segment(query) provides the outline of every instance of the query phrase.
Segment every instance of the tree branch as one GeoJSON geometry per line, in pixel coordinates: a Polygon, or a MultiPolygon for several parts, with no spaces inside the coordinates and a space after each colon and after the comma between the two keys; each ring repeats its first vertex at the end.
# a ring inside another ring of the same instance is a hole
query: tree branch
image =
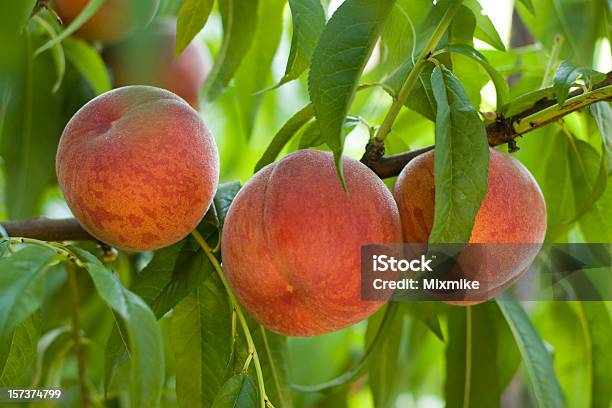
{"type": "MultiPolygon", "coordinates": [[[[537,102],[530,108],[511,117],[505,118],[499,118],[493,123],[486,127],[487,135],[490,146],[508,144],[510,152],[518,150],[515,139],[524,134],[556,121],[569,114],[597,102],[612,100],[612,71],[607,73],[607,79],[593,86],[592,90],[586,93],[581,89],[571,92],[563,106],[559,107],[556,100],[545,98],[537,102]]],[[[373,140],[366,147],[366,152],[360,161],[370,168],[381,178],[397,176],[409,161],[421,154],[433,149],[434,145],[394,155],[382,156],[380,153],[383,148],[382,144],[373,140]]]]}
{"type": "MultiPolygon", "coordinates": [[[[543,99],[535,103],[533,107],[509,118],[501,118],[486,127],[489,144],[493,146],[508,144],[511,150],[516,148],[515,141],[517,137],[557,120],[570,113],[583,108],[595,102],[612,100],[612,72],[608,72],[606,80],[593,86],[593,89],[585,94],[581,89],[572,92],[564,105],[559,107],[555,100],[543,99]]],[[[4,228],[9,236],[39,239],[45,241],[98,241],[81,227],[75,218],[63,219],[33,218],[32,219],[0,222],[0,226],[4,228]]],[[[419,155],[431,150],[435,146],[430,146],[394,155],[382,156],[381,150],[384,146],[380,143],[370,143],[367,147],[362,161],[376,173],[381,178],[397,176],[407,163],[419,155]]]]}

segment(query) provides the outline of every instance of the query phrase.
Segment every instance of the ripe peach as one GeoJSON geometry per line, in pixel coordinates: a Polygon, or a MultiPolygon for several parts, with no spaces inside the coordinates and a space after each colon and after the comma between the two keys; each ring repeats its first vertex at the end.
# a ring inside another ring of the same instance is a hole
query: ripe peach
{"type": "Polygon", "coordinates": [[[222,257],[225,274],[241,302],[254,317],[271,330],[285,335],[298,336],[318,335],[346,327],[369,316],[381,307],[384,302],[360,300],[360,245],[368,243],[384,243],[401,242],[400,221],[396,205],[390,192],[376,175],[358,161],[345,158],[343,163],[348,192],[343,189],[337,177],[331,154],[312,150],[300,150],[262,169],[242,188],[230,207],[224,227],[222,243],[222,257]]]}
{"type": "Polygon", "coordinates": [[[168,20],[154,23],[144,31],[126,41],[107,48],[104,52],[104,57],[113,74],[114,85],[118,87],[129,85],[149,85],[163,88],[175,93],[184,99],[195,109],[199,109],[199,100],[198,93],[209,72],[211,64],[209,55],[198,42],[194,41],[187,46],[180,56],[175,58],[174,52],[176,40],[175,23],[168,20]]]}
{"type": "MultiPolygon", "coordinates": [[[[90,41],[100,41],[104,43],[111,43],[125,38],[138,28],[143,27],[152,19],[159,5],[159,0],[107,0],[90,19],[77,30],[76,35],[90,41]]],[[[66,25],[72,22],[84,9],[91,0],[53,0],[54,9],[66,25]]]]}
{"type": "Polygon", "coordinates": [[[70,208],[83,227],[98,239],[118,248],[138,251],[155,249],[173,244],[187,235],[200,221],[208,209],[216,190],[219,171],[219,160],[215,141],[196,111],[174,94],[158,88],[142,86],[131,86],[113,90],[97,97],[81,108],[71,119],[63,132],[57,152],[56,167],[59,184],[70,208]]]}
{"type": "MultiPolygon", "coordinates": [[[[467,247],[460,256],[459,263],[463,277],[467,279],[480,281],[481,291],[466,293],[468,302],[460,304],[478,303],[492,297],[518,279],[528,268],[538,251],[546,233],[546,207],[542,193],[534,178],[521,163],[507,154],[490,148],[490,155],[488,179],[488,191],[477,214],[470,239],[470,244],[499,244],[486,246],[472,245],[467,247]]],[[[430,151],[409,162],[397,178],[394,188],[394,195],[400,212],[405,241],[411,243],[427,243],[434,219],[435,190],[434,181],[434,152],[430,151]]]]}

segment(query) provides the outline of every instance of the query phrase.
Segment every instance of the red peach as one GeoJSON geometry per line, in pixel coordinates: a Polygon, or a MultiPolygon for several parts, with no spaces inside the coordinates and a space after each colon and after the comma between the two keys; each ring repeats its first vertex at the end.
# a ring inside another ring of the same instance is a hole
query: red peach
{"type": "MultiPolygon", "coordinates": [[[[153,17],[159,5],[159,0],[107,0],[93,16],[82,25],[75,34],[89,41],[100,41],[104,43],[111,43],[125,38],[140,27],[144,27],[153,17]]],[[[53,0],[54,9],[66,25],[70,24],[84,9],[91,0],[53,0]]]]}
{"type": "MultiPolygon", "coordinates": [[[[482,290],[468,293],[469,301],[461,304],[479,303],[492,297],[517,280],[527,270],[540,248],[546,234],[546,207],[542,193],[534,178],[519,161],[506,154],[494,149],[490,149],[488,180],[488,190],[477,214],[469,243],[474,244],[500,244],[486,246],[472,245],[465,248],[459,259],[463,278],[480,281],[482,290]]],[[[430,151],[409,162],[397,178],[394,188],[394,194],[400,213],[405,241],[411,243],[427,243],[434,219],[435,197],[434,172],[434,152],[430,151]]]]}
{"type": "Polygon", "coordinates": [[[391,193],[372,171],[358,161],[345,158],[343,163],[348,192],[343,189],[337,177],[332,154],[311,150],[300,150],[262,169],[242,188],[230,207],[223,230],[222,253],[224,271],[239,300],[254,317],[272,331],[291,336],[307,336],[323,334],[346,327],[371,315],[384,304],[379,301],[362,301],[360,294],[360,248],[362,244],[401,242],[401,232],[399,215],[391,193]]]}
{"type": "Polygon", "coordinates": [[[122,249],[142,251],[165,247],[185,237],[200,222],[210,205],[216,190],[219,171],[219,157],[214,139],[196,111],[174,94],[158,88],[139,86],[132,86],[113,90],[97,97],[81,108],[71,119],[63,132],[57,152],[56,167],[59,183],[69,207],[84,228],[101,241],[122,249]]]}

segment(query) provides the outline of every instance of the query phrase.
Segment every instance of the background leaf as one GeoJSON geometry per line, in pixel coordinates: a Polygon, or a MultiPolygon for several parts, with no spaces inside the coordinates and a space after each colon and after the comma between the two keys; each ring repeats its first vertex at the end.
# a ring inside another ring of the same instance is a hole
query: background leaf
{"type": "Polygon", "coordinates": [[[204,86],[203,92],[206,100],[211,101],[217,98],[227,86],[237,70],[250,47],[258,24],[257,20],[258,0],[219,0],[219,8],[222,18],[224,34],[221,48],[215,57],[215,62],[212,70],[204,86]]]}
{"type": "Polygon", "coordinates": [[[283,12],[286,0],[258,0],[258,19],[259,23],[253,35],[252,43],[236,74],[235,81],[238,102],[244,131],[247,137],[250,138],[263,95],[259,93],[266,85],[271,75],[273,58],[276,52],[282,34],[283,12]]]}
{"type": "Polygon", "coordinates": [[[205,25],[212,10],[214,4],[214,0],[184,0],[180,8],[177,20],[177,28],[175,50],[175,55],[180,55],[202,29],[205,25]]]}
{"type": "Polygon", "coordinates": [[[73,37],[69,37],[64,40],[62,44],[66,58],[79,72],[88,82],[98,95],[99,94],[109,91],[111,88],[110,80],[108,72],[100,55],[91,45],[84,41],[73,37]]]}
{"type": "Polygon", "coordinates": [[[4,338],[0,338],[0,387],[14,387],[18,385],[26,386],[26,384],[21,378],[26,370],[31,368],[37,353],[37,346],[40,335],[41,317],[40,313],[37,312],[32,314],[25,320],[16,326],[12,333],[4,338]]]}
{"type": "Polygon", "coordinates": [[[512,332],[526,368],[538,407],[544,408],[553,407],[560,407],[564,405],[564,397],[556,376],[551,356],[547,350],[540,337],[532,325],[527,315],[519,303],[505,297],[500,297],[497,303],[505,318],[512,332]]]}
{"type": "Polygon", "coordinates": [[[308,67],[314,50],[320,35],[325,25],[325,13],[319,0],[288,0],[291,11],[293,24],[293,34],[291,43],[291,47],[284,75],[276,86],[280,86],[299,77],[308,67]]]}

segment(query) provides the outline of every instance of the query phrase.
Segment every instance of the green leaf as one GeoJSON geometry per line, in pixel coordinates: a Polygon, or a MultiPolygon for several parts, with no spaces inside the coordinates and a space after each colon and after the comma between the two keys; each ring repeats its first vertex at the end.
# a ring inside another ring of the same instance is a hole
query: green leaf
{"type": "Polygon", "coordinates": [[[41,306],[44,295],[44,287],[43,274],[56,259],[56,253],[49,249],[40,247],[28,246],[12,256],[0,259],[0,338],[8,336],[11,331],[41,306]]]}
{"type": "Polygon", "coordinates": [[[219,8],[222,19],[224,33],[222,46],[215,58],[214,66],[204,86],[203,92],[207,100],[212,101],[220,95],[228,85],[249,49],[256,31],[257,23],[258,0],[219,0],[219,8]]]}
{"type": "Polygon", "coordinates": [[[433,225],[429,240],[432,243],[468,243],[476,215],[486,194],[488,178],[488,143],[485,129],[475,109],[469,101],[461,84],[451,72],[444,68],[434,68],[431,81],[437,105],[436,126],[435,136],[436,141],[434,168],[435,187],[436,195],[433,225]],[[471,157],[468,162],[465,157],[471,157]]]}
{"type": "Polygon", "coordinates": [[[289,119],[274,136],[270,144],[256,165],[254,171],[256,172],[274,161],[278,155],[289,141],[296,133],[300,129],[308,122],[311,120],[314,115],[313,104],[308,104],[289,119]]]}
{"type": "Polygon", "coordinates": [[[214,0],[184,0],[179,11],[177,22],[177,28],[175,50],[175,56],[180,55],[202,29],[205,25],[212,10],[214,4],[214,0]]]}
{"type": "Polygon", "coordinates": [[[18,385],[23,385],[20,380],[26,370],[30,368],[36,357],[37,353],[37,346],[40,335],[40,328],[41,324],[40,313],[34,313],[21,323],[7,336],[0,339],[0,387],[14,387],[18,385]]]}
{"type": "Polygon", "coordinates": [[[75,32],[93,16],[104,4],[108,0],[89,0],[86,5],[75,19],[57,36],[47,42],[36,50],[36,54],[41,53],[47,49],[53,47],[75,32]]]}
{"type": "Polygon", "coordinates": [[[334,154],[338,174],[344,186],[344,179],[342,173],[342,156],[344,141],[342,127],[357,88],[358,82],[385,21],[396,0],[371,1],[367,0],[347,0],[338,8],[325,27],[313,54],[309,76],[309,93],[322,134],[334,154]]]}
{"type": "Polygon", "coordinates": [[[512,333],[498,307],[492,302],[487,302],[482,304],[465,308],[452,308],[449,315],[448,344],[446,351],[446,381],[445,390],[446,404],[447,408],[460,407],[481,407],[492,408],[501,406],[501,398],[505,389],[512,379],[520,363],[520,355],[513,338],[512,333]]]}
{"type": "Polygon", "coordinates": [[[463,4],[469,8],[473,13],[476,19],[476,28],[474,36],[501,51],[505,51],[505,47],[497,31],[488,16],[482,14],[482,8],[477,0],[464,0],[463,4]]]}
{"type": "Polygon", "coordinates": [[[85,269],[89,272],[99,295],[122,319],[129,336],[131,369],[130,374],[130,396],[133,407],[155,407],[159,405],[164,379],[164,355],[161,334],[154,315],[152,311],[142,299],[123,286],[116,276],[91,254],[77,247],[70,248],[83,260],[85,269]]]}
{"type": "Polygon", "coordinates": [[[530,321],[528,316],[519,303],[502,295],[498,297],[497,304],[502,312],[511,330],[522,357],[535,398],[538,408],[554,408],[564,406],[564,397],[555,373],[551,354],[547,350],[542,340],[530,321]]]}
{"type": "Polygon", "coordinates": [[[277,87],[297,78],[307,69],[310,64],[312,55],[318,40],[325,26],[325,13],[319,0],[289,0],[289,5],[291,10],[293,25],[293,33],[290,51],[284,75],[276,86],[277,87]]]}
{"type": "MultiPolygon", "coordinates": [[[[62,44],[58,42],[51,48],[51,52],[55,65],[57,78],[52,88],[53,93],[57,92],[63,80],[66,68],[66,61],[62,44]]],[[[33,18],[51,39],[56,39],[57,34],[53,26],[45,20],[37,15],[33,17],[33,18]]],[[[40,54],[39,52],[35,52],[34,57],[40,54]]]]}
{"type": "Polygon", "coordinates": [[[152,260],[137,276],[130,290],[142,298],[150,306],[157,318],[161,318],[165,313],[173,307],[204,280],[209,277],[213,270],[205,255],[193,237],[189,237],[173,245],[156,251],[152,260]]]}
{"type": "Polygon", "coordinates": [[[217,274],[213,273],[210,277],[200,284],[197,289],[184,299],[175,307],[172,318],[171,344],[175,355],[176,383],[176,389],[177,399],[180,407],[210,406],[224,383],[232,350],[232,310],[228,296],[222,283],[217,274]]]}
{"type": "Polygon", "coordinates": [[[215,399],[212,408],[256,408],[258,403],[257,390],[255,384],[251,378],[244,374],[238,374],[226,381],[221,390],[215,399]]]}
{"type": "Polygon", "coordinates": [[[612,355],[609,353],[612,348],[612,339],[609,334],[612,332],[612,322],[608,311],[604,303],[600,302],[577,302],[583,327],[587,341],[587,349],[590,354],[589,359],[591,384],[590,403],[589,407],[596,408],[609,408],[612,401],[612,388],[608,385],[612,383],[612,374],[609,369],[612,364],[612,355]]]}
{"type": "Polygon", "coordinates": [[[530,0],[534,7],[529,11],[523,7],[518,7],[519,14],[533,36],[549,51],[553,49],[556,35],[563,35],[564,41],[560,50],[560,58],[570,60],[582,66],[591,66],[598,37],[602,36],[602,29],[610,15],[609,1],[544,0],[530,0]]]}
{"type": "Polygon", "coordinates": [[[490,77],[495,87],[496,91],[497,107],[500,108],[506,104],[509,98],[509,88],[507,83],[501,74],[487,61],[486,57],[469,45],[461,44],[447,45],[444,50],[453,53],[457,53],[468,57],[479,63],[483,67],[490,77]]]}
{"type": "Polygon", "coordinates": [[[88,82],[98,95],[111,90],[111,85],[109,75],[103,60],[98,52],[87,42],[70,36],[63,41],[63,47],[66,58],[88,82]]]}
{"type": "Polygon", "coordinates": [[[602,138],[604,150],[605,151],[609,166],[609,171],[608,175],[611,175],[612,169],[612,103],[608,102],[599,102],[591,105],[590,110],[599,130],[599,132],[602,138]]]}
{"type": "Polygon", "coordinates": [[[562,61],[555,74],[553,80],[556,98],[559,106],[563,105],[568,95],[571,88],[579,77],[582,77],[589,86],[600,82],[606,79],[606,74],[601,73],[585,67],[577,67],[572,63],[568,61],[562,61]]]}
{"type": "Polygon", "coordinates": [[[283,18],[283,9],[287,0],[259,0],[258,11],[258,20],[263,23],[258,24],[251,45],[240,66],[234,79],[238,102],[242,119],[243,128],[248,139],[251,135],[263,95],[258,92],[264,88],[271,76],[273,59],[279,44],[282,32],[283,18]]]}

